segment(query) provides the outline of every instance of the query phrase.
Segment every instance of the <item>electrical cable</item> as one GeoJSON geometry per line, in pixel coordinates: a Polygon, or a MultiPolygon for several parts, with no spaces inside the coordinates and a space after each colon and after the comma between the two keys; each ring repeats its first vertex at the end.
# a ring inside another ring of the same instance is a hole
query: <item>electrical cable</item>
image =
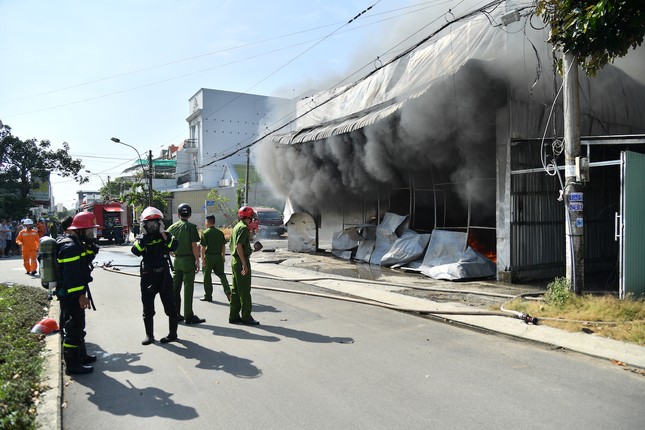
{"type": "Polygon", "coordinates": [[[314,110],[328,103],[346,93],[363,81],[367,79],[382,68],[387,66],[412,52],[442,31],[446,28],[455,23],[472,17],[486,9],[493,6],[497,6],[506,0],[495,0],[475,10],[460,16],[449,22],[443,25],[437,30],[390,60],[386,62],[380,67],[372,71],[360,79],[346,86],[343,90],[339,91],[325,100],[295,118],[254,140],[248,144],[240,147],[232,152],[216,158],[209,162],[202,164],[202,168],[231,157],[248,148],[252,147],[266,138],[285,128],[299,119],[307,115],[314,110]]]}

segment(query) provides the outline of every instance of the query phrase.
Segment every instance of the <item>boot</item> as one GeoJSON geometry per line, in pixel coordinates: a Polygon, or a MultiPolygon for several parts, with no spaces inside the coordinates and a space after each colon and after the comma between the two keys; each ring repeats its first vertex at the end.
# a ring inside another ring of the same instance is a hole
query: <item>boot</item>
{"type": "Polygon", "coordinates": [[[87,365],[96,361],[97,359],[96,355],[89,355],[87,354],[86,345],[84,341],[79,347],[80,351],[80,363],[83,365],[87,365]]]}
{"type": "Polygon", "coordinates": [[[165,337],[161,339],[161,343],[166,343],[174,341],[178,339],[177,333],[178,323],[178,317],[169,317],[169,334],[165,337]]]}
{"type": "Polygon", "coordinates": [[[146,336],[142,342],[141,341],[142,345],[148,345],[154,342],[155,341],[154,336],[154,332],[153,328],[154,326],[153,319],[151,318],[144,318],[144,323],[146,334],[146,336]]]}
{"type": "Polygon", "coordinates": [[[66,375],[83,374],[91,373],[93,370],[93,366],[85,366],[80,363],[80,347],[70,348],[66,347],[64,350],[64,356],[66,371],[66,375]]]}

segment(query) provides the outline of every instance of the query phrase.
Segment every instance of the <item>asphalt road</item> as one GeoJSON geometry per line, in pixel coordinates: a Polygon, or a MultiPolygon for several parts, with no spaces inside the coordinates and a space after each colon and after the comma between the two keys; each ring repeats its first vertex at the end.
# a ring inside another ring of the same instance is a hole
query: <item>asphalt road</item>
{"type": "MultiPolygon", "coordinates": [[[[193,429],[214,428],[241,429],[326,429],[529,428],[605,429],[610,428],[645,428],[645,378],[603,361],[466,329],[389,310],[345,302],[298,295],[254,290],[254,317],[263,324],[255,328],[228,324],[224,296],[216,285],[215,303],[200,302],[201,286],[196,286],[194,307],[197,314],[207,320],[204,325],[179,327],[180,342],[142,346],[140,342],[144,335],[137,278],[96,269],[92,289],[98,310],[87,312],[88,348],[99,356],[94,374],[65,379],[63,424],[65,429],[193,429]]],[[[137,260],[127,255],[128,246],[115,249],[104,247],[98,262],[112,260],[114,264],[136,264],[137,260]]],[[[168,327],[159,300],[155,337],[165,336],[168,327]]]]}

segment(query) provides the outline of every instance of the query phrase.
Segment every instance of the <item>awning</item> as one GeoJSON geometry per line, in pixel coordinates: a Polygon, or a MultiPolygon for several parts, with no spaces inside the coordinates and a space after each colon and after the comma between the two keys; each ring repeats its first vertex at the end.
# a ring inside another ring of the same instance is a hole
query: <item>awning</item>
{"type": "Polygon", "coordinates": [[[122,208],[118,207],[103,207],[104,211],[109,212],[124,212],[124,210],[122,208]]]}
{"type": "Polygon", "coordinates": [[[421,97],[433,86],[455,85],[451,78],[467,63],[472,60],[496,61],[504,54],[506,45],[506,33],[492,26],[486,17],[480,16],[454,28],[445,36],[388,64],[372,73],[367,77],[353,84],[320,92],[298,102],[297,111],[305,113],[296,120],[296,128],[293,132],[271,136],[270,140],[283,144],[294,144],[325,139],[337,135],[348,133],[386,119],[400,110],[407,101],[421,97]]]}

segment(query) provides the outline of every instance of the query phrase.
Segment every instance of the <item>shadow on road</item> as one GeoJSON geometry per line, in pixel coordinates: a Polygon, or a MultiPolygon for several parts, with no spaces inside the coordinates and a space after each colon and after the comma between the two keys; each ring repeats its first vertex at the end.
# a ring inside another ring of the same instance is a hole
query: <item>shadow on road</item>
{"type": "Polygon", "coordinates": [[[181,339],[177,342],[174,342],[162,345],[162,347],[188,359],[193,359],[198,360],[196,367],[202,369],[223,371],[237,377],[250,379],[260,377],[262,374],[261,370],[256,367],[251,360],[233,356],[223,352],[211,350],[191,341],[181,339]]]}
{"type": "Polygon", "coordinates": [[[190,420],[198,416],[194,408],[175,403],[171,398],[173,394],[156,387],[136,387],[128,380],[126,385],[109,376],[107,372],[120,372],[145,373],[153,371],[150,367],[132,364],[140,359],[140,354],[110,354],[96,347],[87,346],[89,350],[96,351],[99,358],[95,371],[91,374],[78,376],[73,378],[76,383],[84,386],[91,390],[88,394],[88,400],[96,405],[98,409],[119,416],[130,415],[140,417],[164,417],[179,420],[190,420]]]}

